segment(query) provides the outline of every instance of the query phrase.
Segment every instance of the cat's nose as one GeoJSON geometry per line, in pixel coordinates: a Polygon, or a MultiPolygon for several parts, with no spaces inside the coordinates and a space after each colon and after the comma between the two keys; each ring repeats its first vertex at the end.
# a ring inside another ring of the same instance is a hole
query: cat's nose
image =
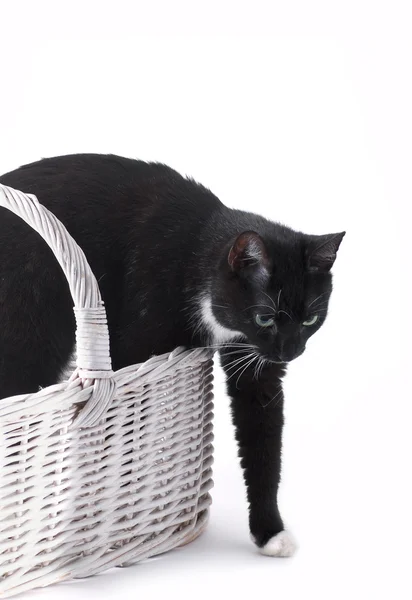
{"type": "Polygon", "coordinates": [[[305,347],[292,342],[287,343],[282,343],[279,354],[280,358],[283,362],[289,362],[301,355],[305,351],[305,347]]]}
{"type": "Polygon", "coordinates": [[[281,352],[279,357],[280,357],[281,362],[285,362],[285,363],[289,362],[294,359],[294,354],[293,354],[289,352],[283,352],[285,351],[281,352]]]}

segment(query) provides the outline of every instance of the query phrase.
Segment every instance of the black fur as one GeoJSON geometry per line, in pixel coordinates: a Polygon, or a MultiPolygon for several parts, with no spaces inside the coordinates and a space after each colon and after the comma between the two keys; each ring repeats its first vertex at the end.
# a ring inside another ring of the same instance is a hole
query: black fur
{"type": "MultiPolygon", "coordinates": [[[[0,177],[0,182],[34,195],[61,220],[84,251],[99,284],[107,309],[114,369],[145,360],[152,355],[170,351],[177,346],[193,347],[217,342],[203,319],[200,302],[209,296],[214,316],[222,326],[238,332],[236,342],[219,344],[223,367],[228,375],[228,387],[250,505],[250,529],[260,547],[284,527],[277,506],[283,414],[282,380],[287,362],[303,353],[307,339],[324,323],[332,287],[330,270],[343,235],[308,236],[250,213],[228,209],[209,190],[164,165],[104,155],[75,155],[42,160],[0,177]],[[312,326],[302,325],[315,314],[319,318],[312,326]]],[[[64,276],[45,242],[16,216],[1,208],[0,233],[0,306],[2,322],[0,333],[0,397],[29,392],[56,382],[73,351],[75,328],[70,295],[64,276]]]]}

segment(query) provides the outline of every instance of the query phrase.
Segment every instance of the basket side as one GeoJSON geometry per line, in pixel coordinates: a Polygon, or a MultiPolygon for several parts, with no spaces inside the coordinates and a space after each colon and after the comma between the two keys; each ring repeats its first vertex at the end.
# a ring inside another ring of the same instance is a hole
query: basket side
{"type": "MultiPolygon", "coordinates": [[[[7,516],[0,524],[6,550],[0,551],[0,593],[6,596],[71,578],[89,576],[114,566],[126,566],[184,544],[195,538],[206,526],[211,501],[209,491],[212,486],[212,454],[213,364],[210,351],[194,350],[153,359],[154,369],[146,364],[116,372],[117,392],[115,400],[104,418],[95,427],[70,429],[72,407],[46,417],[48,423],[28,422],[15,439],[26,447],[26,455],[10,456],[3,475],[13,484],[14,496],[9,497],[5,488],[0,489],[0,503],[7,516]],[[42,447],[35,443],[42,438],[42,447]],[[42,456],[42,468],[39,459],[39,452],[42,456]]],[[[8,436],[17,435],[11,423],[8,436]]]]}

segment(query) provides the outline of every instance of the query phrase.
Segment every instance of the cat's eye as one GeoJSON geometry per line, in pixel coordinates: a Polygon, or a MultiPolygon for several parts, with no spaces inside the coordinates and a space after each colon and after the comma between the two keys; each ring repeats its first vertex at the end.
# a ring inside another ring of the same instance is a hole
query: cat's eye
{"type": "Polygon", "coordinates": [[[255,315],[255,320],[256,324],[260,327],[270,327],[274,325],[275,321],[276,320],[272,317],[263,315],[256,314],[258,315],[255,315]]]}
{"type": "Polygon", "coordinates": [[[318,320],[318,316],[316,315],[314,315],[302,323],[305,326],[310,327],[308,326],[313,326],[318,320]]]}

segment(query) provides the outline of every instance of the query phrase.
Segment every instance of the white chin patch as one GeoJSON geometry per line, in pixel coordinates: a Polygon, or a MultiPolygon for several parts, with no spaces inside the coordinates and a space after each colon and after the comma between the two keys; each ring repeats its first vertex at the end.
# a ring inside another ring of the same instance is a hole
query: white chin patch
{"type": "Polygon", "coordinates": [[[297,549],[297,545],[295,540],[289,531],[284,530],[275,535],[261,548],[258,550],[263,554],[267,556],[286,557],[290,557],[294,554],[297,549]]]}

